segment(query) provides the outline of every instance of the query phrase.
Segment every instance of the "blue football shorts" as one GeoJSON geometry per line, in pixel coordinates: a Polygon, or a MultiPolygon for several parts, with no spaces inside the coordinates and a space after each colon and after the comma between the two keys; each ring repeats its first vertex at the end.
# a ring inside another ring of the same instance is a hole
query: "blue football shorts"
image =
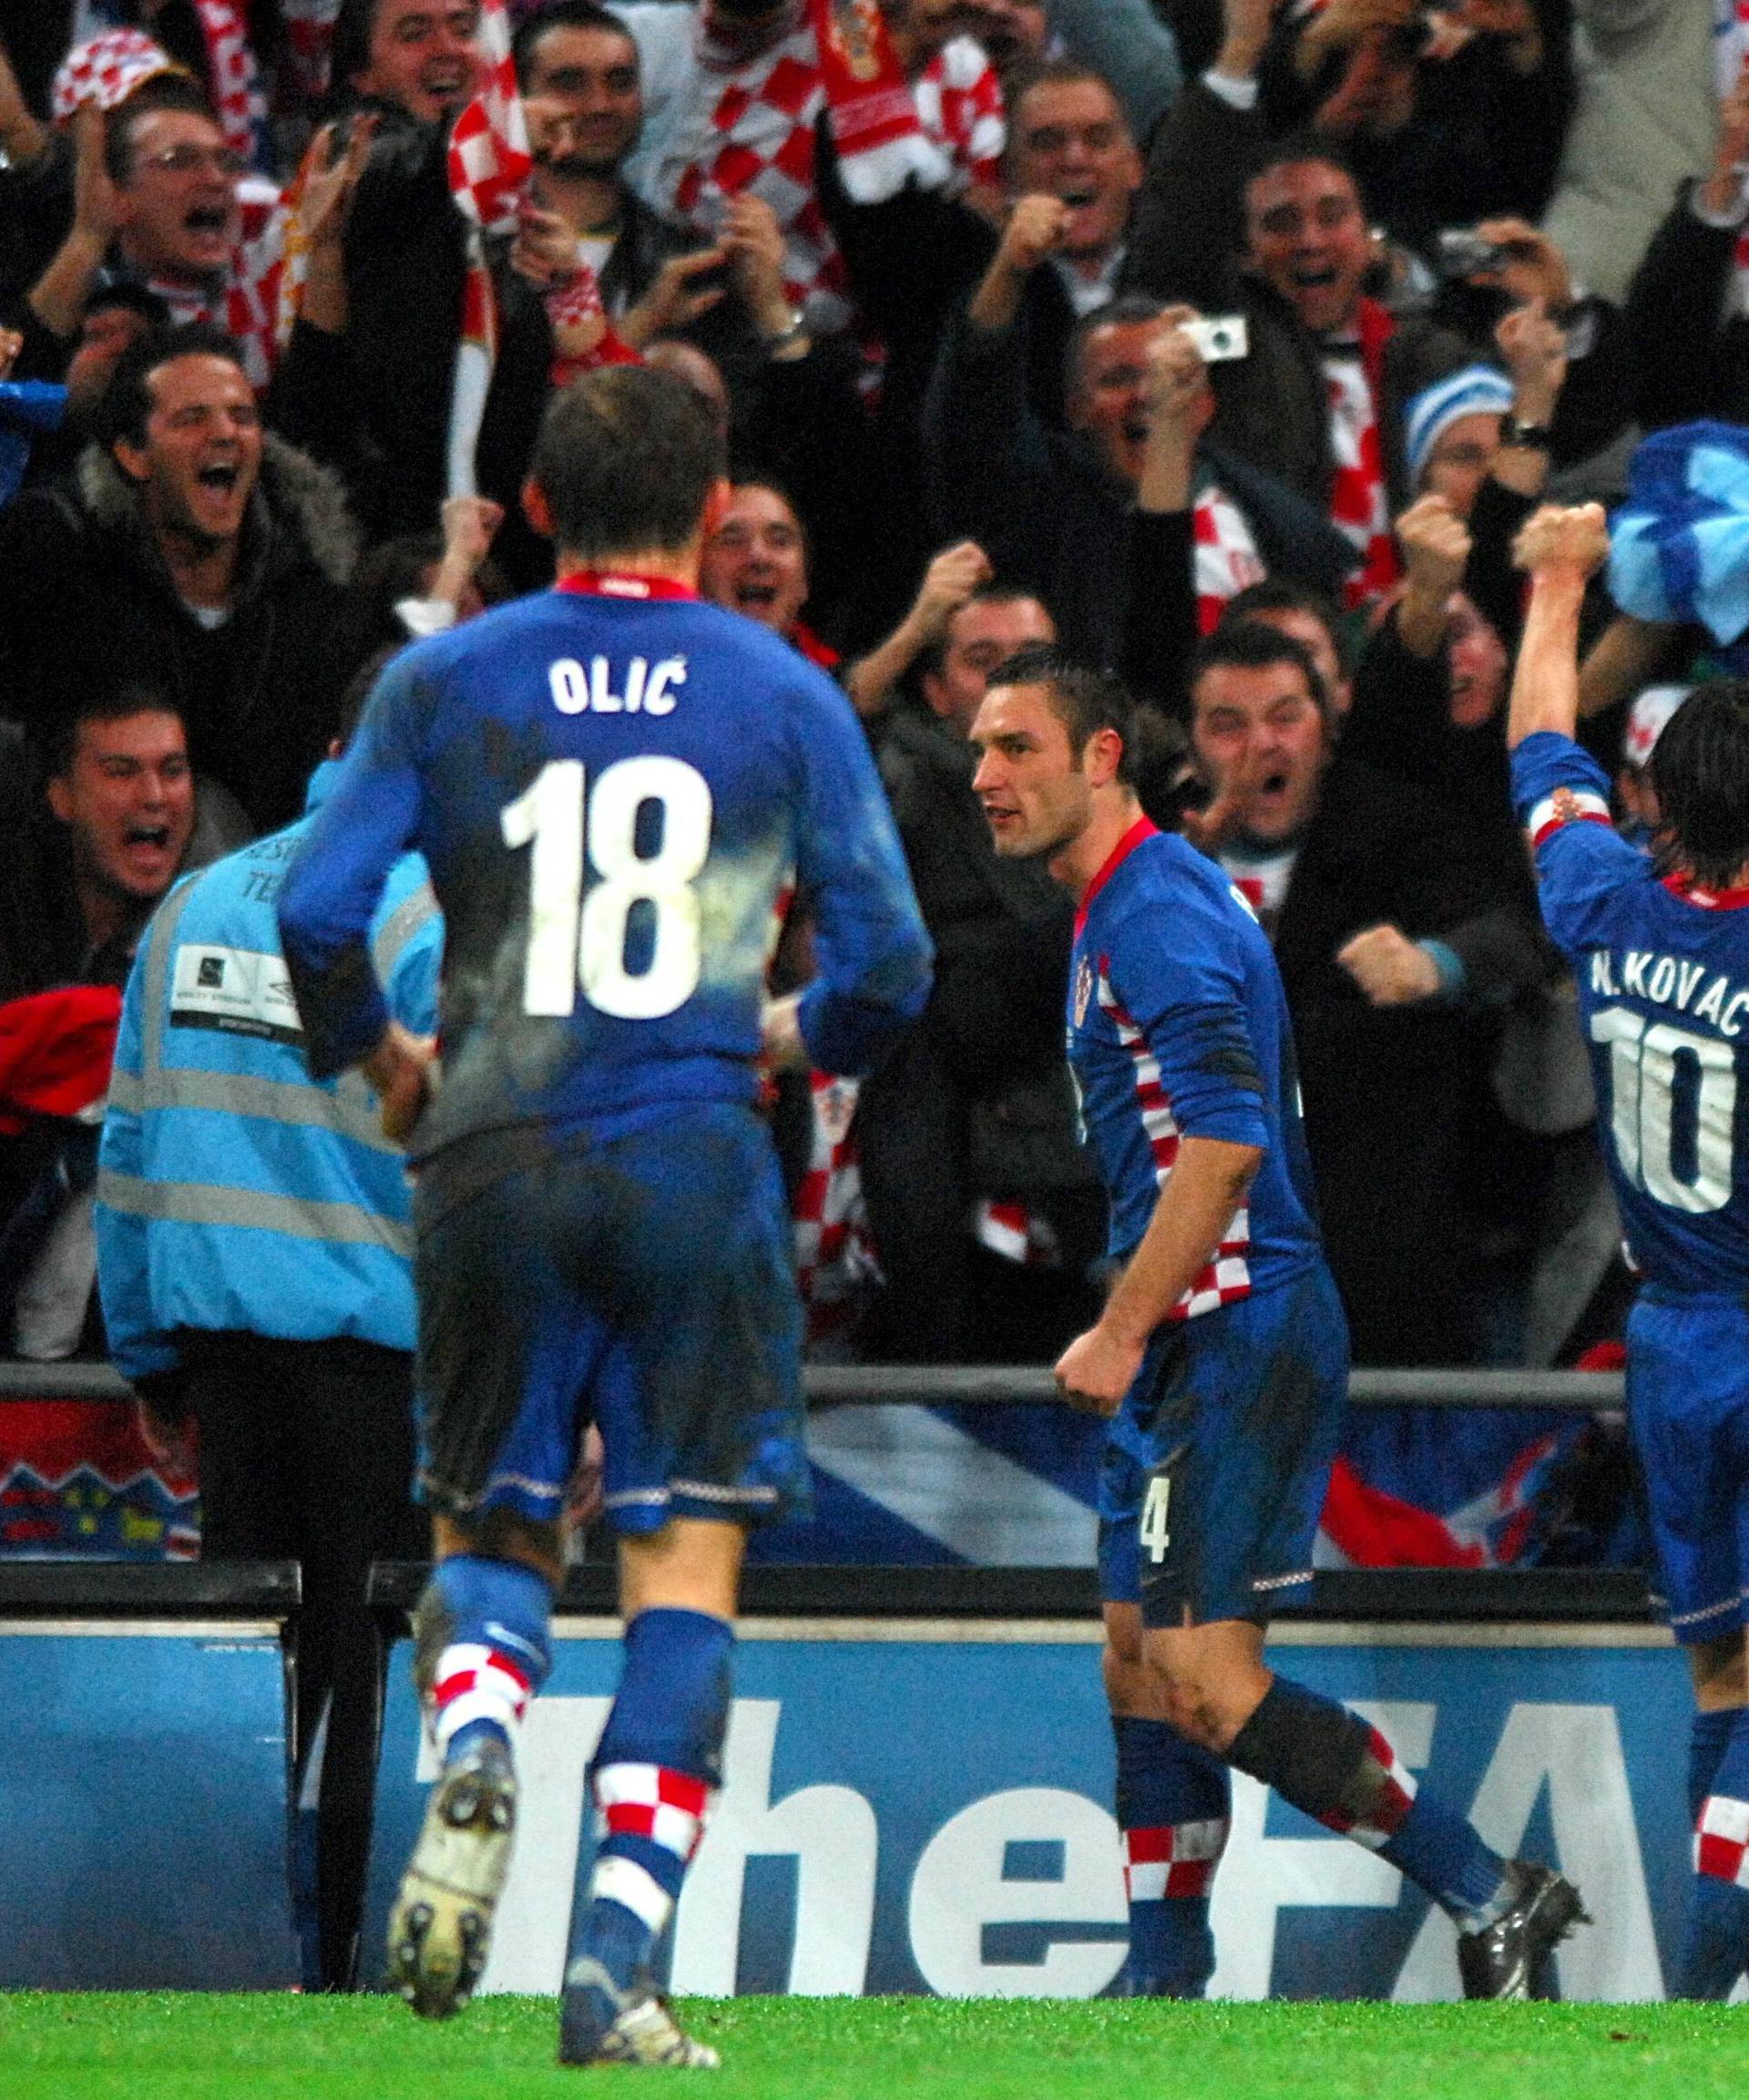
{"type": "Polygon", "coordinates": [[[1287,1282],[1186,1322],[1162,1326],[1151,1338],[1141,1369],[1109,1429],[1100,1483],[1100,1573],[1105,1601],[1140,1603],[1144,1625],[1154,1629],[1238,1619],[1262,1624],[1310,1581],[1312,1550],[1345,1409],[1348,1358],[1346,1324],[1334,1282],[1321,1261],[1287,1282]]]}
{"type": "Polygon", "coordinates": [[[1627,1388],[1630,1429],[1640,1462],[1657,1561],[1658,1583],[1676,1639],[1687,1644],[1711,1641],[1749,1623],[1749,1307],[1729,1297],[1679,1299],[1643,1288],[1630,1315],[1627,1330],[1627,1388]]]}
{"type": "Polygon", "coordinates": [[[804,1512],[810,1505],[800,1386],[801,1317],[781,1175],[766,1128],[750,1107],[693,1102],[644,1109],[560,1132],[529,1125],[476,1134],[424,1163],[414,1196],[421,1499],[463,1520],[499,1509],[533,1520],[557,1518],[589,1420],[602,1429],[607,1519],[620,1532],[649,1533],[676,1515],[754,1522],[804,1512]]]}

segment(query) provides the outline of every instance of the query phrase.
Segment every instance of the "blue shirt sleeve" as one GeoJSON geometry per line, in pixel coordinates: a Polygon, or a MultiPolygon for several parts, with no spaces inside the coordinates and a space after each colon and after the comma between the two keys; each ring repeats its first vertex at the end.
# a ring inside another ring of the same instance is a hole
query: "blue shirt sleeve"
{"type": "Polygon", "coordinates": [[[419,733],[427,700],[420,666],[423,650],[404,651],[384,670],[334,782],[290,867],[278,906],[281,942],[304,1030],[308,1061],[316,1079],[330,1077],[368,1054],[383,1033],[390,1015],[374,971],[370,943],[373,919],[386,877],[417,830],[422,808],[419,733]]]}
{"type": "Polygon", "coordinates": [[[1552,939],[1570,956],[1608,937],[1606,914],[1611,902],[1623,888],[1656,879],[1648,859],[1617,834],[1610,818],[1610,782],[1602,768],[1572,738],[1543,731],[1525,739],[1511,754],[1511,781],[1515,808],[1530,838],[1535,857],[1539,907],[1552,939]]]}
{"type": "Polygon", "coordinates": [[[926,1004],[931,982],[932,947],[921,919],[895,825],[862,729],[842,691],[821,675],[811,676],[793,714],[802,785],[795,846],[797,877],[815,913],[818,974],[802,996],[797,1012],[801,1032],[814,1068],[837,1075],[865,1071],[926,1004]]]}
{"type": "Polygon", "coordinates": [[[1217,919],[1199,921],[1184,909],[1166,923],[1146,893],[1114,930],[1107,968],[1114,993],[1142,1036],[1159,1068],[1161,1083],[1181,1133],[1268,1149],[1270,1142],[1262,1062],[1249,1017],[1243,958],[1236,940],[1225,938],[1217,919]]]}

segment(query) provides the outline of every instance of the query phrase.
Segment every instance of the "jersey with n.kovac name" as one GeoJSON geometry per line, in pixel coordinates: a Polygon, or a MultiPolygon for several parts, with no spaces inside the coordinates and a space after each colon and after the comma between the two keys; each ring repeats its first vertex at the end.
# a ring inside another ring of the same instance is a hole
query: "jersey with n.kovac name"
{"type": "Polygon", "coordinates": [[[368,1051],[384,1019],[361,942],[383,874],[409,845],[424,853],[445,921],[441,1086],[416,1134],[420,1154],[474,1131],[533,1122],[555,1126],[667,1102],[754,1100],[763,982],[779,891],[793,879],[814,907],[818,976],[801,999],[801,1029],[813,1066],[841,1073],[862,1070],[927,997],[930,955],[903,856],[863,732],[841,690],[770,632],[656,577],[578,578],[407,649],[387,667],[281,898],[281,935],[314,1070],[331,1071],[368,1051]]]}
{"type": "Polygon", "coordinates": [[[1749,1100],[1749,891],[1712,894],[1678,878],[1662,879],[1642,852],[1617,835],[1610,821],[1608,776],[1576,743],[1552,732],[1527,737],[1511,759],[1515,804],[1534,844],[1541,911],[1554,941],[1572,960],[1598,1097],[1600,1130],[1631,1255],[1649,1282],[1677,1295],[1741,1294],[1749,1280],[1749,1163],[1743,1111],[1749,1100]]]}
{"type": "Polygon", "coordinates": [[[1205,1137],[1262,1148],[1263,1157],[1244,1204],[1232,1217],[1212,1260],[1169,1316],[1188,1319],[1291,1279],[1321,1255],[1310,1168],[1304,1140],[1290,1022],[1273,954],[1249,906],[1222,871],[1186,842],[1140,820],[1127,833],[1089,886],[1079,915],[1069,979],[1069,1052],[1085,1124],[1110,1195],[1110,1251],[1126,1256],[1142,1238],[1184,1137],[1205,1137]]]}

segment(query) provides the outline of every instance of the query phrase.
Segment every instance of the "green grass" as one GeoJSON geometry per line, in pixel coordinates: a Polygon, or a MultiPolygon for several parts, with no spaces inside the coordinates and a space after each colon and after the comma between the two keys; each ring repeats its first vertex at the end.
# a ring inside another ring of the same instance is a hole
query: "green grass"
{"type": "MultiPolygon", "coordinates": [[[[723,2051],[725,2070],[704,2088],[721,2100],[1740,2100],[1749,2078],[1749,2010],[1686,2006],[1396,2006],[1365,2003],[1178,2004],[1109,2002],[752,1999],[690,2002],[689,2024],[723,2051]]],[[[556,2011],[546,2001],[484,1999],[449,2026],[421,2025],[394,2000],[174,1994],[63,1995],[0,1993],[0,2095],[17,2100],[535,2100],[575,2091],[590,2075],[555,2065],[556,2011]]]]}

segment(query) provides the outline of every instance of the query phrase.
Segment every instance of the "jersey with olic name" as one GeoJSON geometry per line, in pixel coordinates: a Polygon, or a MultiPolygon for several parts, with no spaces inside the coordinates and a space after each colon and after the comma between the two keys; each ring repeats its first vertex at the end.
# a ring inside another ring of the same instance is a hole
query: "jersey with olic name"
{"type": "Polygon", "coordinates": [[[1182,839],[1161,833],[1144,817],[1127,833],[1088,889],[1078,918],[1069,974],[1069,1051],[1088,1132],[1111,1197],[1110,1251],[1126,1256],[1141,1239],[1184,1137],[1206,1137],[1262,1148],[1263,1157],[1246,1200],[1227,1227],[1214,1256],[1170,1316],[1188,1319],[1293,1278],[1321,1257],[1288,1013],[1273,952],[1250,907],[1222,870],[1182,839]]]}
{"type": "Polygon", "coordinates": [[[921,1009],[929,983],[929,947],[866,740],[841,690],[771,633],[660,579],[581,577],[407,649],[388,666],[283,891],[281,927],[313,1070],[331,1073],[370,1050],[385,1019],[363,943],[384,873],[409,845],[423,851],[445,918],[441,1085],[416,1133],[419,1153],[482,1130],[528,1122],[561,1127],[672,1101],[753,1101],[763,981],[779,892],[793,880],[809,894],[820,974],[801,999],[801,1031],[816,1069],[857,1071],[921,1009]]]}
{"type": "Polygon", "coordinates": [[[1515,804],[1534,844],[1541,909],[1550,935],[1573,964],[1597,1091],[1600,1126],[1630,1251],[1650,1284],[1676,1296],[1741,1294],[1749,1280],[1749,1159],[1738,1102],[1749,1099],[1749,891],[1713,894],[1678,878],[1661,879],[1643,854],[1616,834],[1610,821],[1608,776],[1575,742],[1556,732],[1539,732],[1520,743],[1511,759],[1515,804]]]}

